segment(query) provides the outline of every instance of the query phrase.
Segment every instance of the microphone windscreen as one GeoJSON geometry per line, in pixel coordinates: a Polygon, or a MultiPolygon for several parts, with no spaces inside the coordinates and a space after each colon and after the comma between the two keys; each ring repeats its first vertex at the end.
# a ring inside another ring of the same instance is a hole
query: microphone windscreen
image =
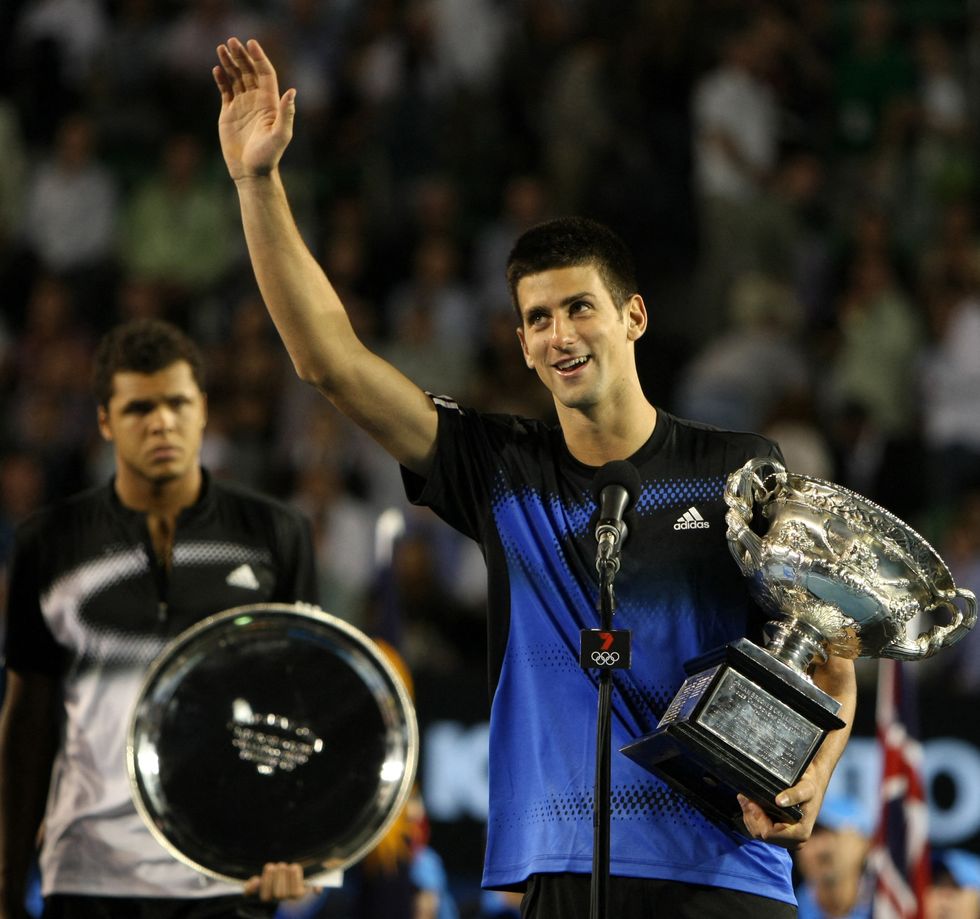
{"type": "Polygon", "coordinates": [[[619,485],[626,491],[628,498],[626,506],[631,506],[638,496],[641,489],[641,485],[639,473],[635,465],[627,460],[619,460],[606,463],[597,471],[593,479],[591,488],[594,499],[598,502],[604,488],[610,485],[619,485]]]}

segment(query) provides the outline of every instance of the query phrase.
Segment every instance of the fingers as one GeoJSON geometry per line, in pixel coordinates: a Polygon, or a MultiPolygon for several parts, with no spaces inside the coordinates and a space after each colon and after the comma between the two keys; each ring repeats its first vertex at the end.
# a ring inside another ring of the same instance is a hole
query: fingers
{"type": "MultiPolygon", "coordinates": [[[[226,46],[229,51],[231,59],[239,72],[242,83],[247,88],[255,88],[258,84],[258,78],[255,61],[246,48],[237,38],[232,37],[228,41],[226,46]]],[[[254,39],[249,41],[249,45],[259,49],[258,44],[254,39]]]]}
{"type": "Polygon", "coordinates": [[[296,89],[289,89],[283,95],[280,100],[279,109],[277,116],[277,122],[287,134],[291,135],[295,113],[295,103],[296,89]]]}
{"type": "Polygon", "coordinates": [[[222,96],[232,97],[236,94],[244,92],[245,86],[240,68],[235,61],[227,44],[221,44],[216,48],[220,66],[213,69],[219,88],[222,92],[222,96]],[[220,80],[218,76],[219,70],[221,74],[220,80]]]}
{"type": "Polygon", "coordinates": [[[743,821],[747,831],[752,837],[764,840],[772,829],[773,823],[766,813],[759,805],[742,794],[738,794],[737,799],[742,811],[743,821]]]}
{"type": "Polygon", "coordinates": [[[230,102],[233,98],[233,94],[231,85],[224,70],[221,66],[216,66],[212,68],[213,76],[222,98],[223,103],[230,102]]]}
{"type": "Polygon", "coordinates": [[[258,87],[261,81],[270,77],[275,81],[275,70],[257,40],[251,38],[244,44],[234,36],[216,48],[221,66],[227,76],[230,87],[236,92],[258,87]]]}
{"type": "Polygon", "coordinates": [[[274,74],[274,68],[257,40],[253,39],[249,39],[246,43],[246,47],[254,70],[257,75],[274,74]]]}
{"type": "Polygon", "coordinates": [[[246,895],[258,895],[260,900],[265,901],[295,899],[304,896],[308,891],[304,881],[302,867],[295,863],[271,862],[264,865],[261,876],[254,876],[247,881],[244,888],[246,895]]]}
{"type": "MultiPolygon", "coordinates": [[[[743,823],[748,834],[753,838],[786,848],[795,849],[808,840],[812,831],[813,819],[805,806],[803,816],[799,821],[794,822],[774,821],[759,804],[740,794],[736,797],[742,810],[743,823]]],[[[808,792],[800,784],[780,793],[775,799],[777,804],[784,807],[796,804],[805,805],[810,799],[808,792]]]]}

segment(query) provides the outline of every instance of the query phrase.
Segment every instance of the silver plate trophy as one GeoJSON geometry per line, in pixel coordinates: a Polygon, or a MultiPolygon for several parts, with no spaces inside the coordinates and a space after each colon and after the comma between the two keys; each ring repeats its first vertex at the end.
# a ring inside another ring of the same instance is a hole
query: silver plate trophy
{"type": "Polygon", "coordinates": [[[174,639],[152,664],[133,710],[128,736],[127,761],[134,803],[152,833],[175,857],[207,875],[236,883],[260,873],[265,861],[299,862],[308,878],[344,869],[373,849],[399,813],[413,784],[418,754],[418,733],[413,706],[402,680],[376,644],[346,622],[308,605],[268,604],[234,608],[201,621],[174,639]]]}
{"type": "Polygon", "coordinates": [[[829,730],[841,727],[838,702],[814,685],[809,675],[814,666],[834,656],[919,660],[959,641],[977,622],[975,594],[955,586],[950,572],[934,549],[905,523],[867,499],[836,484],[790,472],[771,459],[754,459],[729,476],[725,494],[728,543],[756,601],[775,618],[766,624],[766,647],[741,639],[684,664],[687,677],[653,732],[623,747],[621,751],[678,789],[709,815],[744,832],[736,792],[756,800],[774,819],[793,822],[803,816],[800,808],[775,805],[775,794],[799,781],[829,730]]]}

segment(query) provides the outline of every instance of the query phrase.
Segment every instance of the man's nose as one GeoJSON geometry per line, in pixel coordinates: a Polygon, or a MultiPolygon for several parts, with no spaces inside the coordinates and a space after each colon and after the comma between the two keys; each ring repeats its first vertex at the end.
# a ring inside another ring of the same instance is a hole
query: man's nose
{"type": "Polygon", "coordinates": [[[149,423],[152,431],[168,431],[174,429],[176,422],[176,415],[174,411],[163,402],[153,409],[149,417],[149,423]]]}
{"type": "Polygon", "coordinates": [[[552,346],[558,348],[563,348],[574,338],[574,328],[570,319],[559,314],[554,314],[551,341],[552,346]]]}

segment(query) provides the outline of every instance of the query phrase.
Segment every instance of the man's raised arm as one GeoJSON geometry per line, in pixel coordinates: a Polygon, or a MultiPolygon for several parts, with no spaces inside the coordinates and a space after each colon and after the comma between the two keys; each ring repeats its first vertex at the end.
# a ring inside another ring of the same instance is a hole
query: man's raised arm
{"type": "Polygon", "coordinates": [[[427,472],[434,450],[437,425],[436,409],[420,388],[362,344],[356,336],[341,301],[300,236],[290,210],[277,166],[292,136],[295,90],[280,94],[275,70],[257,41],[232,38],[217,48],[219,63],[212,71],[222,97],[219,131],[222,150],[229,172],[237,187],[248,250],[261,293],[300,378],[317,386],[338,408],[367,431],[402,464],[420,474],[427,472]]]}

